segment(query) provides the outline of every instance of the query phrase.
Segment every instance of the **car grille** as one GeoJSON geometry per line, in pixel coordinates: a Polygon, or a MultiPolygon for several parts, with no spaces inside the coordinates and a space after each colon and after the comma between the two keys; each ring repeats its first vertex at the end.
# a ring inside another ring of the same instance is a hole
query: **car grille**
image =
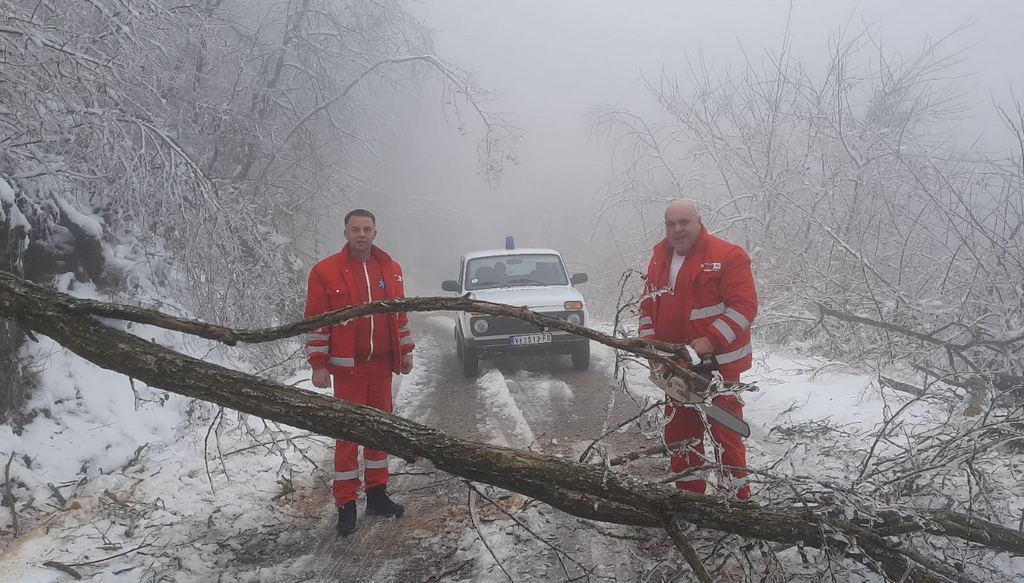
{"type": "MultiPolygon", "coordinates": [[[[474,332],[474,336],[487,336],[528,334],[542,332],[542,328],[519,319],[510,317],[479,316],[471,318],[470,324],[472,330],[472,323],[479,319],[484,319],[488,321],[489,327],[486,333],[481,335],[474,332]]],[[[573,312],[569,311],[560,311],[556,312],[543,312],[544,315],[555,317],[560,319],[564,319],[573,312]]]]}

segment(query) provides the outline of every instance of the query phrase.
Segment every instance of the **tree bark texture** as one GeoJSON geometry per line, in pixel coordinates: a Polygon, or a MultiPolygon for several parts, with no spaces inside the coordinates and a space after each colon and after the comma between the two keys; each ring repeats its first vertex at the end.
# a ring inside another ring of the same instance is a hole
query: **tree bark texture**
{"type": "MultiPolygon", "coordinates": [[[[132,320],[176,329],[205,330],[218,339],[271,339],[315,329],[326,323],[382,311],[446,310],[461,309],[513,315],[537,324],[559,327],[596,339],[610,339],[605,335],[519,309],[457,298],[422,298],[362,306],[266,331],[232,331],[143,310],[72,298],[0,272],[0,316],[16,319],[25,327],[50,337],[88,361],[172,392],[203,400],[338,439],[352,441],[411,461],[424,458],[443,471],[524,494],[579,517],[622,524],[662,528],[673,518],[706,528],[758,539],[811,546],[854,557],[862,552],[865,563],[885,573],[890,579],[915,582],[970,581],[952,568],[914,555],[896,538],[881,534],[895,525],[902,535],[924,532],[958,538],[999,551],[1024,555],[1024,535],[998,525],[946,511],[916,514],[920,519],[896,511],[872,524],[856,524],[839,515],[831,515],[803,508],[765,508],[751,502],[738,503],[687,493],[670,487],[546,455],[472,442],[376,409],[286,386],[189,357],[102,323],[93,315],[132,320]]],[[[627,345],[637,354],[657,353],[639,342],[611,338],[609,344],[627,345]]]]}

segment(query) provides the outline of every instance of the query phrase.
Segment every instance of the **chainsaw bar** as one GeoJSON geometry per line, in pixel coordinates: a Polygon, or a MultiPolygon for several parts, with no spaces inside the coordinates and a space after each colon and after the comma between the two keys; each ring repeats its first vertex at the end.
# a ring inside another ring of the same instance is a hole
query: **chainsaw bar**
{"type": "Polygon", "coordinates": [[[737,417],[730,412],[714,404],[702,403],[686,403],[695,405],[703,412],[706,417],[716,422],[744,438],[749,437],[751,432],[750,427],[745,421],[737,417]]]}
{"type": "MultiPolygon", "coordinates": [[[[726,410],[710,402],[705,402],[685,393],[677,395],[666,393],[671,399],[683,405],[693,406],[701,410],[705,416],[744,438],[749,437],[751,433],[750,426],[743,420],[726,410]]],[[[706,360],[701,360],[691,346],[687,345],[688,352],[690,353],[691,371],[707,379],[718,366],[717,361],[712,357],[706,360]]],[[[749,385],[744,383],[737,385],[745,390],[752,391],[757,391],[756,385],[749,385]]],[[[672,377],[671,373],[667,373],[667,377],[672,377]]]]}

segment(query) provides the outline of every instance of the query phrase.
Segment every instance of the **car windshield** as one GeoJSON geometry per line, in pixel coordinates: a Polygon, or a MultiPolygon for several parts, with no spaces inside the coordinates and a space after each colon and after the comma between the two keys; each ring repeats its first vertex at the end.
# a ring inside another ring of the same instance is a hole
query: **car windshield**
{"type": "Polygon", "coordinates": [[[566,273],[559,256],[550,254],[523,254],[482,257],[469,260],[466,269],[466,282],[465,289],[470,290],[519,286],[567,285],[566,273]]]}

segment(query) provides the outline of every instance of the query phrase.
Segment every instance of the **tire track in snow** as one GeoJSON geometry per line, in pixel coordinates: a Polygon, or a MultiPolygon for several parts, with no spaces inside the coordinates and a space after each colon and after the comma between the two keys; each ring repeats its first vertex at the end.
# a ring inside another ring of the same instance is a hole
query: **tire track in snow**
{"type": "Polygon", "coordinates": [[[431,366],[439,360],[440,350],[436,339],[432,336],[424,336],[417,340],[417,349],[414,355],[414,366],[409,375],[395,375],[393,384],[394,400],[393,413],[414,421],[422,423],[430,413],[430,399],[437,384],[436,372],[431,370],[431,366]]]}
{"type": "Polygon", "coordinates": [[[572,385],[566,380],[546,371],[540,372],[525,369],[506,376],[506,382],[512,395],[534,432],[535,436],[543,441],[551,437],[567,437],[578,424],[578,408],[575,402],[575,395],[572,385]]]}
{"type": "Polygon", "coordinates": [[[489,435],[488,442],[493,444],[517,448],[526,448],[535,443],[536,438],[530,425],[511,392],[508,381],[502,372],[492,367],[479,377],[476,384],[482,391],[479,396],[484,404],[485,416],[479,427],[482,434],[489,435]]]}

